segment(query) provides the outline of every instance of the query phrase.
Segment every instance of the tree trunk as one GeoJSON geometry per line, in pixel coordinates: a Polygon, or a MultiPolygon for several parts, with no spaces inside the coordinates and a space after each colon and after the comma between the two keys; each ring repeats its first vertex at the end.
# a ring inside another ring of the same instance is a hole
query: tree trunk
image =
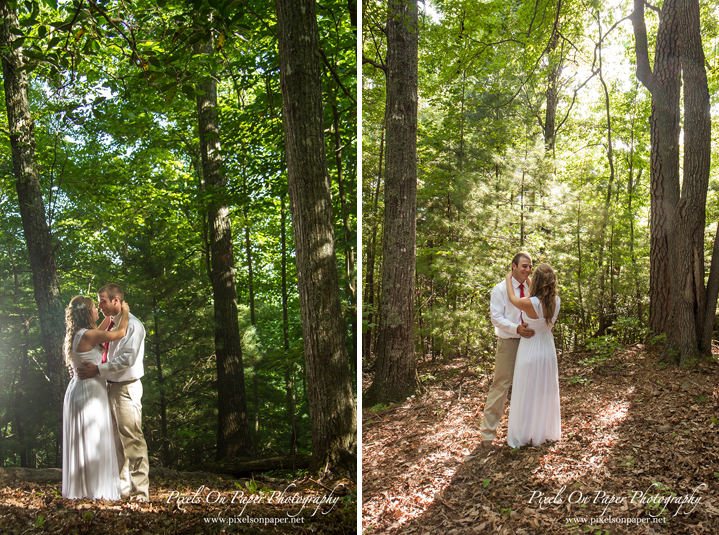
{"type": "MultiPolygon", "coordinates": [[[[706,348],[705,330],[708,317],[715,312],[707,310],[707,302],[716,304],[716,297],[704,287],[704,228],[711,148],[710,104],[702,44],[698,0],[682,2],[670,0],[664,2],[657,40],[654,73],[649,71],[642,1],[635,0],[635,12],[633,16],[637,47],[637,76],[652,93],[652,149],[651,153],[652,207],[652,274],[656,263],[669,272],[665,282],[670,290],[670,306],[655,301],[651,292],[651,311],[660,306],[670,314],[663,326],[668,338],[662,360],[687,365],[706,348]],[[679,101],[680,75],[684,81],[684,174],[679,197],[679,101]],[[655,232],[655,214],[666,215],[664,225],[656,224],[664,230],[665,244],[654,244],[661,236],[655,232]]],[[[710,288],[715,291],[717,273],[710,274],[710,288]]],[[[654,329],[658,312],[650,313],[650,328],[654,329]]],[[[719,269],[714,263],[711,270],[719,269]]]]}
{"type": "Polygon", "coordinates": [[[280,70],[290,206],[295,243],[297,271],[310,410],[312,442],[312,460],[309,471],[316,472],[331,464],[351,470],[356,463],[356,410],[349,367],[339,292],[339,280],[334,244],[334,218],[331,195],[331,188],[326,159],[319,45],[315,2],[311,0],[276,0],[279,42],[280,70]]]}
{"type": "MultiPolygon", "coordinates": [[[[14,173],[17,182],[16,186],[25,239],[28,249],[33,277],[34,294],[41,327],[46,365],[45,372],[50,381],[54,410],[54,435],[57,442],[61,441],[63,399],[68,379],[63,362],[62,347],[65,333],[64,318],[64,305],[61,300],[59,283],[56,271],[55,250],[59,245],[53,247],[51,233],[47,224],[44,204],[38,175],[35,149],[34,122],[31,115],[28,94],[28,79],[21,47],[15,47],[13,43],[16,38],[10,31],[19,27],[15,9],[3,0],[0,4],[0,14],[2,21],[0,28],[0,47],[5,51],[2,56],[3,76],[14,173]]],[[[55,465],[61,464],[61,456],[56,456],[55,465]]]]}
{"type": "MultiPolygon", "coordinates": [[[[221,171],[221,160],[219,130],[217,115],[217,93],[216,80],[208,75],[197,88],[205,93],[196,95],[204,184],[212,197],[209,216],[212,280],[214,301],[215,343],[218,377],[218,431],[217,460],[223,460],[238,457],[252,457],[252,449],[248,425],[247,404],[238,317],[232,234],[229,210],[224,200],[226,180],[221,171]]],[[[196,53],[212,54],[212,39],[202,45],[196,45],[196,53]]]]}
{"type": "MultiPolygon", "coordinates": [[[[342,219],[346,236],[345,242],[354,242],[355,234],[349,222],[349,212],[347,205],[342,164],[342,145],[340,131],[338,107],[336,102],[332,105],[334,138],[334,149],[337,171],[337,177],[342,219]]],[[[350,354],[354,356],[356,352],[357,343],[356,339],[357,333],[356,319],[357,315],[356,298],[354,258],[354,247],[346,246],[345,251],[345,267],[348,283],[348,294],[350,302],[348,321],[350,327],[351,341],[350,354]]],[[[354,365],[356,358],[350,358],[352,376],[356,375],[354,365]]]]}
{"type": "Polygon", "coordinates": [[[294,374],[292,373],[294,366],[289,357],[290,344],[289,339],[288,300],[286,269],[287,264],[286,243],[286,219],[285,196],[284,193],[281,198],[281,252],[282,286],[283,328],[283,348],[287,361],[285,371],[285,382],[287,405],[288,419],[291,425],[291,432],[289,448],[291,457],[296,454],[297,442],[297,430],[295,413],[296,399],[294,391],[294,374]]]}
{"type": "Polygon", "coordinates": [[[668,233],[671,227],[675,207],[679,199],[679,168],[680,96],[681,70],[679,54],[675,45],[678,31],[677,12],[677,0],[668,0],[663,3],[656,43],[654,73],[649,66],[647,35],[644,20],[644,0],[635,0],[632,18],[636,42],[637,77],[652,95],[652,110],[650,120],[651,139],[650,160],[650,300],[649,329],[656,335],[666,332],[673,294],[670,279],[668,233]]]}
{"type": "MultiPolygon", "coordinates": [[[[382,166],[384,150],[384,122],[381,126],[381,131],[380,148],[377,181],[375,189],[373,209],[372,214],[372,236],[367,253],[367,260],[365,268],[366,273],[365,280],[365,297],[364,302],[367,303],[368,310],[373,310],[375,301],[375,277],[374,279],[376,252],[377,248],[376,241],[379,226],[378,207],[379,196],[382,182],[382,166]]],[[[363,359],[369,360],[374,349],[375,327],[370,327],[363,335],[362,341],[363,347],[362,355],[363,359]]],[[[371,311],[367,318],[368,323],[372,324],[376,323],[377,315],[371,311]]]]}
{"type": "Polygon", "coordinates": [[[171,465],[167,424],[167,399],[165,389],[162,364],[161,355],[161,339],[158,312],[159,308],[157,298],[153,297],[153,304],[154,330],[154,342],[153,347],[155,353],[158,377],[158,384],[160,396],[161,439],[162,445],[162,457],[164,465],[168,467],[171,465]]]}
{"type": "MultiPolygon", "coordinates": [[[[598,260],[599,270],[599,324],[596,336],[603,336],[614,320],[612,307],[607,307],[606,276],[606,271],[604,265],[604,257],[607,226],[611,217],[611,200],[615,171],[613,153],[613,148],[611,114],[610,100],[607,86],[603,76],[602,43],[600,42],[598,46],[599,70],[599,77],[604,93],[606,120],[607,142],[607,156],[610,172],[601,225],[598,260]]],[[[602,31],[600,14],[596,13],[599,24],[599,34],[601,39],[602,31]]],[[[610,302],[612,300],[610,291],[610,302]]]]}
{"type": "Polygon", "coordinates": [[[249,223],[247,220],[246,210],[245,212],[244,216],[245,226],[244,230],[245,236],[246,251],[248,266],[248,285],[250,305],[250,317],[252,326],[256,325],[254,290],[253,269],[252,263],[250,234],[249,223]]]}
{"type": "Polygon", "coordinates": [[[548,53],[548,57],[550,61],[549,72],[547,79],[545,120],[543,127],[544,133],[545,151],[549,154],[553,154],[555,148],[556,126],[556,115],[558,103],[558,81],[563,65],[563,58],[555,59],[554,54],[559,42],[559,32],[555,30],[550,41],[548,53]]]}
{"type": "Polygon", "coordinates": [[[669,234],[670,268],[672,288],[677,290],[673,295],[672,309],[667,330],[667,343],[665,347],[665,360],[676,361],[675,351],[679,352],[679,363],[684,366],[697,356],[705,321],[706,299],[704,283],[704,244],[705,210],[710,168],[711,142],[710,104],[704,54],[702,49],[698,0],[679,3],[678,32],[683,81],[684,113],[684,147],[683,176],[681,196],[669,234]]]}
{"type": "Polygon", "coordinates": [[[417,159],[416,154],[418,79],[418,25],[417,0],[390,0],[387,27],[387,99],[385,118],[387,134],[386,152],[385,206],[382,281],[382,292],[375,378],[365,394],[368,404],[403,399],[419,389],[414,340],[414,305],[416,238],[417,159]]]}

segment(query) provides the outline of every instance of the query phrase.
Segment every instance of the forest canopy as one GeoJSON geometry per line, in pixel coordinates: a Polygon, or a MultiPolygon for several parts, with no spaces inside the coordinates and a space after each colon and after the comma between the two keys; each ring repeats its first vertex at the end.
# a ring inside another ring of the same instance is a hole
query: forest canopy
{"type": "MultiPolygon", "coordinates": [[[[620,344],[663,339],[666,323],[654,322],[651,302],[670,313],[670,301],[660,301],[650,286],[651,205],[661,206],[664,201],[652,198],[651,135],[652,94],[637,75],[636,6],[631,2],[472,2],[460,0],[438,0],[419,4],[419,73],[415,341],[417,358],[491,357],[494,331],[488,316],[490,290],[507,272],[512,254],[525,249],[536,263],[548,262],[557,270],[563,309],[555,332],[558,348],[574,350],[586,347],[607,355],[620,344]]],[[[377,342],[383,261],[381,243],[389,230],[383,227],[385,122],[387,44],[383,34],[386,12],[383,2],[369,2],[363,13],[363,237],[364,317],[363,360],[371,366],[377,342]]],[[[698,8],[708,91],[711,108],[711,145],[703,161],[711,159],[705,207],[695,209],[707,217],[693,233],[701,243],[693,246],[701,261],[691,271],[705,276],[695,282],[703,302],[719,214],[717,207],[716,139],[717,31],[716,5],[703,3],[698,8]]],[[[660,8],[648,8],[642,13],[648,44],[648,67],[656,70],[660,8]]],[[[684,153],[681,134],[675,176],[678,202],[680,184],[693,184],[696,176],[684,153]]],[[[685,362],[678,338],[663,358],[685,362]]],[[[651,276],[659,286],[669,288],[669,270],[651,276]]],[[[688,115],[682,129],[697,122],[688,115]]],[[[707,297],[707,322],[712,311],[707,297]]]]}
{"type": "MultiPolygon", "coordinates": [[[[78,1],[13,2],[20,23],[12,32],[13,47],[24,54],[36,148],[38,176],[63,304],[79,293],[94,298],[98,288],[111,281],[121,285],[133,312],[145,325],[144,429],[152,463],[179,468],[199,466],[216,458],[218,435],[218,381],[215,356],[209,209],[219,205],[231,224],[239,334],[246,387],[247,421],[254,457],[272,457],[311,452],[307,381],[288,188],[275,2],[106,2],[78,1]],[[206,188],[196,107],[208,77],[216,81],[221,167],[225,186],[206,188]],[[210,54],[198,47],[211,41],[210,54]]],[[[0,242],[0,460],[3,466],[59,466],[61,438],[55,429],[57,405],[52,396],[33,287],[33,276],[19,208],[8,131],[3,128],[0,206],[4,214],[0,242]]],[[[354,370],[356,309],[354,252],[356,236],[356,38],[346,3],[331,0],[317,2],[327,165],[331,190],[340,292],[350,368],[354,370]]],[[[0,123],[9,124],[3,106],[0,123]]]]}

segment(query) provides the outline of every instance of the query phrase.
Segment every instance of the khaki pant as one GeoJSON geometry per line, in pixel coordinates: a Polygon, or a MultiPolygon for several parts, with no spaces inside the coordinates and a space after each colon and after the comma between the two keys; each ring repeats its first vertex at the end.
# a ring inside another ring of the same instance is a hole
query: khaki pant
{"type": "Polygon", "coordinates": [[[512,383],[517,351],[520,342],[519,338],[502,339],[498,337],[497,344],[497,351],[495,361],[495,369],[494,378],[487,396],[481,426],[482,441],[493,440],[496,436],[496,430],[501,419],[508,390],[512,383]]]}
{"type": "Polygon", "coordinates": [[[147,448],[141,426],[142,422],[142,409],[141,400],[143,392],[142,384],[140,380],[128,383],[107,383],[108,393],[115,433],[115,441],[120,477],[121,493],[123,498],[134,496],[141,500],[149,500],[149,469],[147,448]]]}

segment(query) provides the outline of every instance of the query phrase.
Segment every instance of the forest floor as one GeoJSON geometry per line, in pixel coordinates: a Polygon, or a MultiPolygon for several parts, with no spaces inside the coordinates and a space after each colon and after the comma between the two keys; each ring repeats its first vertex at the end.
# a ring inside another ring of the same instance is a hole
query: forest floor
{"type": "MultiPolygon", "coordinates": [[[[479,429],[480,419],[491,378],[479,373],[464,360],[420,364],[426,392],[388,408],[376,407],[363,409],[363,533],[442,534],[488,533],[497,534],[686,534],[719,533],[719,363],[702,364],[692,370],[658,364],[661,347],[645,347],[639,344],[624,349],[597,368],[579,364],[588,354],[559,355],[562,437],[558,442],[512,449],[506,443],[508,409],[499,425],[496,451],[482,449],[479,429]]],[[[372,377],[364,377],[365,389],[372,377]]]]}
{"type": "Polygon", "coordinates": [[[57,481],[60,469],[45,470],[52,482],[37,483],[27,480],[38,479],[31,469],[0,469],[0,533],[16,535],[38,533],[79,534],[150,534],[241,533],[246,534],[285,533],[344,534],[357,533],[357,491],[355,483],[347,479],[295,482],[266,478],[255,480],[239,480],[207,473],[181,472],[150,467],[150,503],[141,503],[125,500],[115,502],[104,500],[69,500],[61,498],[61,481],[57,481]]]}

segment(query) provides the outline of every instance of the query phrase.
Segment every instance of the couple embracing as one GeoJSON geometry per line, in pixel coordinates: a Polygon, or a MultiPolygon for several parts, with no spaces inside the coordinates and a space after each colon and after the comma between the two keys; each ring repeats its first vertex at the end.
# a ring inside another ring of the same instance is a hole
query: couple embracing
{"type": "Polygon", "coordinates": [[[548,440],[555,441],[561,437],[561,423],[557,357],[553,334],[553,327],[560,309],[560,301],[557,291],[557,276],[549,264],[540,264],[532,274],[532,260],[528,253],[518,253],[512,260],[511,270],[506,279],[492,289],[490,304],[491,319],[498,339],[495,366],[495,375],[486,400],[481,426],[482,446],[491,449],[503,411],[508,389],[512,385],[512,391],[507,436],[507,443],[514,448],[530,443],[536,446],[548,440]]]}
{"type": "Polygon", "coordinates": [[[62,498],[102,498],[112,500],[128,498],[144,501],[149,499],[148,457],[146,443],[141,429],[142,409],[141,404],[145,329],[142,323],[130,313],[121,288],[115,284],[108,284],[97,290],[98,305],[105,318],[98,328],[99,311],[91,298],[79,295],[73,298],[66,309],[66,333],[63,351],[72,377],[65,394],[63,410],[63,451],[62,498]]]}

